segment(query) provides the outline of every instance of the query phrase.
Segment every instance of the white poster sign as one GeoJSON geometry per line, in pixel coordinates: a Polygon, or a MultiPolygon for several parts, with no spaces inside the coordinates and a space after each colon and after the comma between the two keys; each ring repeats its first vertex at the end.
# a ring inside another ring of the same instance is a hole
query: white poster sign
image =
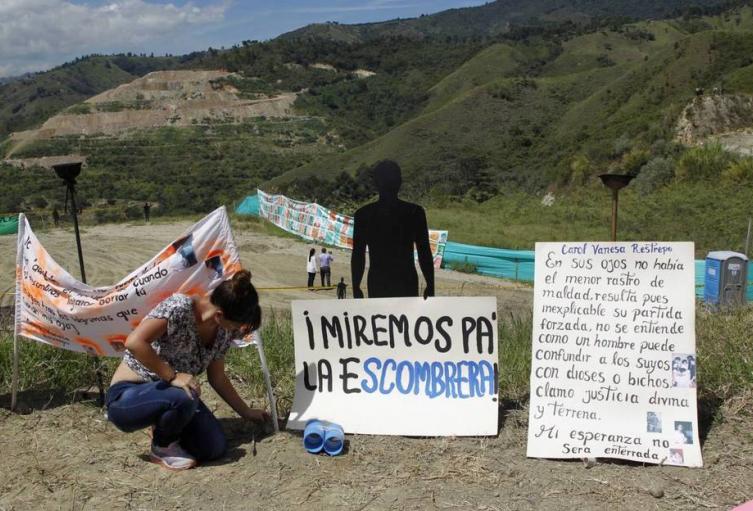
{"type": "Polygon", "coordinates": [[[702,466],[697,417],[695,335],[694,245],[690,243],[648,242],[624,242],[618,243],[581,242],[577,243],[536,243],[530,410],[527,453],[529,457],[556,458],[600,457],[695,467],[702,466]]]}
{"type": "Polygon", "coordinates": [[[420,298],[385,298],[381,299],[296,301],[292,303],[296,368],[296,391],[288,427],[302,430],[309,419],[319,419],[338,423],[349,433],[434,436],[497,435],[498,420],[497,313],[496,298],[456,298],[434,297],[427,300],[420,298]]]}

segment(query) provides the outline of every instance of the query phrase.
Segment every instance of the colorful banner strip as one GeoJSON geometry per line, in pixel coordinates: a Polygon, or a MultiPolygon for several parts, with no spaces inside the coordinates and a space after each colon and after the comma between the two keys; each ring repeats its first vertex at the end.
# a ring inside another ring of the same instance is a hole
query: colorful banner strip
{"type": "MultiPolygon", "coordinates": [[[[352,249],[353,243],[353,230],[354,222],[353,217],[336,213],[315,203],[308,203],[290,199],[283,195],[274,195],[258,190],[259,216],[266,219],[286,231],[297,235],[307,240],[346,249],[352,249]]],[[[429,237],[435,268],[441,267],[448,235],[448,231],[429,230],[429,237]]]]}

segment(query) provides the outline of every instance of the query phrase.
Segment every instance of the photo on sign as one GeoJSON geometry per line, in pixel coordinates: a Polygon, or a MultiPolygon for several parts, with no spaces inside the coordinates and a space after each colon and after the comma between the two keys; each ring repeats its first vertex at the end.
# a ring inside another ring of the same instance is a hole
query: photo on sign
{"type": "Polygon", "coordinates": [[[669,450],[670,452],[669,460],[671,464],[683,464],[684,462],[683,449],[673,448],[669,450]]]}
{"type": "Polygon", "coordinates": [[[660,413],[649,411],[647,414],[647,433],[662,433],[661,417],[660,413]]]}
{"type": "Polygon", "coordinates": [[[193,234],[189,234],[173,243],[172,245],[176,252],[172,257],[170,263],[171,268],[176,271],[181,271],[189,268],[198,263],[193,244],[193,234]]]}
{"type": "Polygon", "coordinates": [[[674,421],[673,444],[693,444],[692,422],[686,421],[674,421]]]}
{"type": "Polygon", "coordinates": [[[696,388],[696,361],[694,355],[686,354],[673,354],[671,363],[672,369],[672,386],[676,388],[696,388]]]}

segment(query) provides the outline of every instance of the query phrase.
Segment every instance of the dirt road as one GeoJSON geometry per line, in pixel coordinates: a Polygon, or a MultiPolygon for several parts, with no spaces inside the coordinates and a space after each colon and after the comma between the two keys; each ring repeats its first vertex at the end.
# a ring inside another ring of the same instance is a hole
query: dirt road
{"type": "MultiPolygon", "coordinates": [[[[147,261],[191,225],[189,221],[171,223],[137,224],[111,224],[84,228],[81,235],[88,282],[93,285],[112,285],[147,261]]],[[[306,286],[306,258],[311,245],[295,239],[272,235],[242,227],[234,227],[234,233],[243,264],[252,271],[254,284],[259,288],[263,306],[287,310],[292,299],[335,298],[335,291],[310,292],[304,289],[287,291],[276,288],[306,286]]],[[[529,310],[532,298],[531,287],[491,278],[439,269],[436,276],[437,295],[446,296],[497,296],[501,316],[524,313],[529,310]]],[[[78,263],[73,229],[53,229],[37,233],[41,242],[55,260],[78,277],[78,263]]],[[[0,237],[0,292],[8,290],[13,284],[16,243],[15,236],[0,237]]],[[[348,285],[348,296],[351,296],[349,251],[334,249],[334,261],[332,269],[332,283],[338,282],[342,276],[348,285]]]]}

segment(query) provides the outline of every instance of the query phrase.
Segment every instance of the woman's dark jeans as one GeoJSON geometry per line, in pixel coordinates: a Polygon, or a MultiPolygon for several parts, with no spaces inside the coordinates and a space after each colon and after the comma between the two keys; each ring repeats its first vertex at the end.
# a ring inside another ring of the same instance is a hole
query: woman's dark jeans
{"type": "Polygon", "coordinates": [[[109,420],[121,431],[131,432],[154,425],[153,444],[164,447],[177,440],[181,446],[199,461],[209,461],[222,457],[227,449],[226,439],[219,421],[199,398],[190,398],[183,389],[174,387],[163,381],[146,383],[120,382],[110,387],[107,394],[107,412],[109,420]]]}

